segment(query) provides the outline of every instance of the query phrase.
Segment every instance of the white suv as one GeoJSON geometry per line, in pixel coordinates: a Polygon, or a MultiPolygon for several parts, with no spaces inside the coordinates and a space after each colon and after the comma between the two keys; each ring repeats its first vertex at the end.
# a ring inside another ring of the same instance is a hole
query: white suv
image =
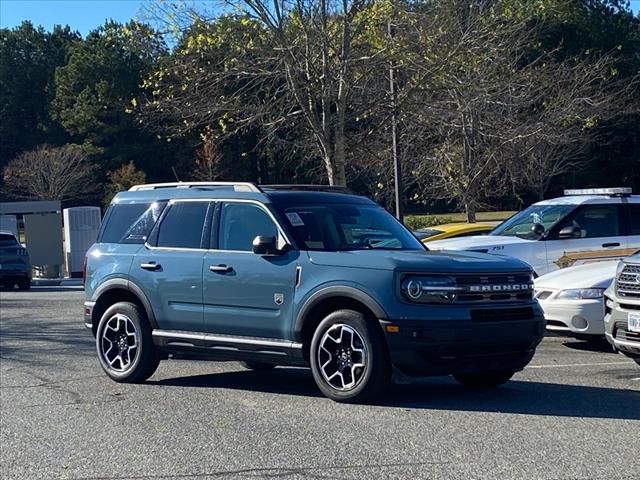
{"type": "Polygon", "coordinates": [[[430,250],[441,250],[445,249],[477,251],[515,257],[530,264],[538,276],[558,269],[590,262],[623,258],[640,249],[640,196],[631,194],[631,189],[623,188],[607,189],[565,190],[566,196],[539,202],[516,214],[501,224],[487,236],[476,236],[431,242],[428,246],[430,250]]]}

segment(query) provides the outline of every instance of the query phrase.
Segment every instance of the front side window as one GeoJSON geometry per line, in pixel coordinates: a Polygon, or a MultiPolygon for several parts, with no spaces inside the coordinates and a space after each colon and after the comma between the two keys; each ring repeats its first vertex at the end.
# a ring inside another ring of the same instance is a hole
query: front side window
{"type": "Polygon", "coordinates": [[[576,227],[579,231],[577,238],[591,238],[612,237],[620,235],[619,209],[617,205],[609,204],[611,205],[588,205],[581,208],[561,222],[558,226],[558,231],[568,227],[576,227]]]}
{"type": "Polygon", "coordinates": [[[205,224],[208,207],[208,202],[200,201],[196,202],[178,202],[172,205],[159,227],[157,245],[158,247],[177,248],[188,248],[197,249],[201,248],[203,229],[205,224]]]}
{"type": "Polygon", "coordinates": [[[266,211],[254,204],[246,203],[227,203],[223,206],[220,221],[219,242],[218,246],[220,250],[236,251],[252,251],[253,240],[258,236],[272,236],[277,238],[278,234],[278,230],[276,225],[266,211]]]}
{"type": "Polygon", "coordinates": [[[489,234],[503,236],[513,236],[528,239],[536,240],[541,237],[532,230],[535,224],[541,224],[547,232],[562,219],[571,212],[576,209],[576,205],[558,204],[554,205],[533,205],[518,213],[501,224],[489,234]]]}
{"type": "Polygon", "coordinates": [[[425,250],[424,246],[401,224],[392,216],[382,208],[374,205],[344,204],[312,205],[288,206],[283,208],[283,215],[289,223],[298,244],[302,247],[309,250],[334,251],[347,251],[371,249],[400,250],[425,250]]]}

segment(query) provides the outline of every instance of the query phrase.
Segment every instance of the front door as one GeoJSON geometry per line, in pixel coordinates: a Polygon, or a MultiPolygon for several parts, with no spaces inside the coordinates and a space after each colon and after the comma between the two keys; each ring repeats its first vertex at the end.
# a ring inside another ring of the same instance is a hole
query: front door
{"type": "Polygon", "coordinates": [[[206,332],[231,335],[281,339],[288,339],[290,326],[299,252],[291,250],[279,255],[264,256],[252,253],[252,243],[255,237],[260,235],[271,236],[284,240],[284,234],[268,211],[262,205],[251,202],[226,202],[220,209],[217,233],[214,232],[213,248],[205,254],[203,266],[203,280],[204,324],[206,332]]]}
{"type": "Polygon", "coordinates": [[[203,245],[208,234],[206,223],[209,201],[177,201],[170,204],[167,212],[149,240],[148,244],[137,253],[131,268],[130,277],[144,292],[152,305],[158,326],[162,330],[169,330],[201,332],[203,323],[202,288],[202,265],[205,252],[203,245]]]}
{"type": "Polygon", "coordinates": [[[623,233],[623,216],[620,204],[610,204],[584,205],[578,208],[555,226],[546,241],[550,270],[598,261],[616,259],[625,256],[627,248],[627,238],[623,233]],[[566,227],[575,227],[575,238],[559,238],[559,232],[566,227]]]}

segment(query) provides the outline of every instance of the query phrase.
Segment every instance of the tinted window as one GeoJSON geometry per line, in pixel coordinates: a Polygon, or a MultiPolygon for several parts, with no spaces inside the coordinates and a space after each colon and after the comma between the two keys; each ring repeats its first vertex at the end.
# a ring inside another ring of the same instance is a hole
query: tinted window
{"type": "Polygon", "coordinates": [[[537,240],[541,237],[533,232],[532,227],[536,224],[544,225],[545,231],[549,231],[555,224],[576,208],[576,205],[569,205],[563,204],[557,205],[539,204],[535,204],[516,214],[501,224],[492,231],[490,235],[509,236],[515,236],[527,239],[537,240]]]}
{"type": "Polygon", "coordinates": [[[640,235],[640,205],[636,204],[637,205],[628,205],[628,209],[630,225],[630,235],[640,235]]]}
{"type": "Polygon", "coordinates": [[[157,220],[167,202],[155,202],[153,203],[115,204],[111,206],[100,238],[100,242],[107,243],[143,243],[157,220]]]}
{"type": "Polygon", "coordinates": [[[610,237],[620,235],[619,226],[619,209],[617,205],[588,205],[581,208],[561,222],[558,231],[564,228],[573,226],[578,228],[580,232],[579,238],[589,238],[610,237]]]}
{"type": "Polygon", "coordinates": [[[347,251],[369,249],[408,250],[424,250],[424,246],[401,224],[385,210],[377,206],[353,204],[336,204],[324,205],[317,204],[313,205],[286,208],[283,213],[290,225],[298,243],[305,248],[311,250],[337,251],[342,250],[347,251]]]}
{"type": "Polygon", "coordinates": [[[223,206],[221,219],[219,241],[219,247],[221,250],[244,251],[251,251],[254,238],[259,235],[278,237],[278,231],[276,226],[268,214],[261,208],[255,205],[249,204],[236,204],[228,203],[223,206]]]}
{"type": "Polygon", "coordinates": [[[179,202],[172,205],[162,222],[159,228],[157,246],[162,247],[185,248],[201,248],[202,233],[205,222],[208,206],[208,202],[179,202]]]}
{"type": "Polygon", "coordinates": [[[19,244],[15,237],[11,234],[0,234],[0,247],[10,246],[17,245],[19,244]]]}

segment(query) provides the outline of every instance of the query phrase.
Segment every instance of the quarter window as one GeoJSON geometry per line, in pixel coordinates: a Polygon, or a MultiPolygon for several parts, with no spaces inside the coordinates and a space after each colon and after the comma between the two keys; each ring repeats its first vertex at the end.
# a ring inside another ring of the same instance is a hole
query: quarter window
{"type": "Polygon", "coordinates": [[[219,249],[223,250],[238,251],[252,251],[252,243],[257,235],[278,237],[278,230],[275,224],[268,214],[261,208],[256,205],[240,203],[228,203],[223,206],[220,224],[219,245],[219,249]]]}
{"type": "Polygon", "coordinates": [[[196,249],[201,248],[202,236],[203,230],[205,223],[208,206],[208,202],[179,202],[173,204],[159,227],[157,246],[160,247],[183,248],[192,248],[196,249]]]}
{"type": "Polygon", "coordinates": [[[166,204],[166,200],[150,203],[116,204],[111,206],[109,212],[105,217],[105,221],[99,241],[103,243],[127,243],[142,244],[145,240],[158,219],[162,211],[166,204]]]}

